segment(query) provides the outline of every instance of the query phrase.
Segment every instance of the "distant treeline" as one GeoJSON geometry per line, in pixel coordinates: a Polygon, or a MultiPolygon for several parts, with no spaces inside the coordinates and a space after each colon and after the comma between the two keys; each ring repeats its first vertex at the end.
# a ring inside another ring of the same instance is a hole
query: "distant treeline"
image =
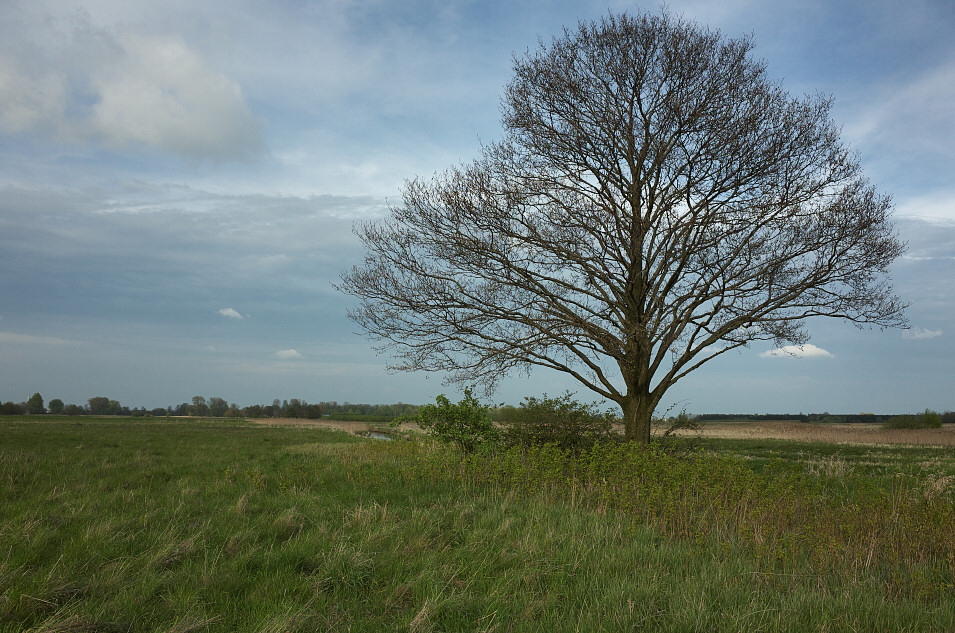
{"type": "MultiPolygon", "coordinates": [[[[42,395],[37,392],[26,401],[17,403],[10,401],[0,404],[0,415],[36,415],[47,414],[76,416],[81,415],[146,417],[176,416],[253,418],[292,418],[315,419],[324,418],[345,421],[388,422],[401,415],[415,415],[421,406],[402,403],[393,404],[360,404],[332,401],[313,403],[294,398],[286,400],[273,400],[271,404],[241,407],[220,397],[194,396],[191,401],[172,406],[151,409],[128,407],[115,400],[102,396],[90,398],[84,405],[66,404],[56,397],[45,404],[42,395]]],[[[693,417],[698,423],[713,422],[788,421],[814,423],[869,423],[884,424],[894,421],[899,415],[866,413],[850,414],[832,414],[826,412],[805,414],[701,414],[693,417]]],[[[516,408],[512,406],[491,407],[490,414],[497,419],[506,419],[516,408]]],[[[938,414],[943,424],[955,424],[955,411],[938,414]]]]}
{"type": "Polygon", "coordinates": [[[81,415],[142,417],[175,416],[256,418],[294,418],[315,419],[324,418],[373,422],[387,422],[403,414],[415,414],[419,405],[402,404],[357,404],[345,402],[327,401],[312,403],[299,399],[273,400],[271,404],[241,407],[220,397],[194,396],[190,402],[184,402],[178,405],[151,409],[128,407],[115,400],[103,396],[90,398],[84,405],[66,404],[60,399],[54,398],[45,405],[41,394],[36,393],[26,401],[17,403],[10,401],[0,404],[0,415],[38,415],[47,414],[77,416],[81,415]]]}

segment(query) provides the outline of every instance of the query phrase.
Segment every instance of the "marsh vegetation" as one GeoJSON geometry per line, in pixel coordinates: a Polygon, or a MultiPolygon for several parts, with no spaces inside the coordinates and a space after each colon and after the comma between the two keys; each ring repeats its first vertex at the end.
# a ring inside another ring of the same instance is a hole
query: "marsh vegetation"
{"type": "Polygon", "coordinates": [[[0,445],[0,631],[606,631],[639,630],[679,631],[949,631],[955,627],[955,484],[955,457],[948,447],[842,445],[763,439],[701,439],[690,449],[682,438],[649,449],[611,441],[574,452],[548,445],[465,452],[429,438],[390,442],[361,439],[338,430],[257,425],[240,421],[69,418],[4,418],[0,445]]]}

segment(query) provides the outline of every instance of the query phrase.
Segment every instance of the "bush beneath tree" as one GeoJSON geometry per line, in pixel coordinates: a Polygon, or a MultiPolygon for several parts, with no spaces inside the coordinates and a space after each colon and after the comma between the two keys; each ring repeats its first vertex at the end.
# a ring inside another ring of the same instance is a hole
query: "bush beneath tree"
{"type": "Polygon", "coordinates": [[[548,398],[545,394],[542,398],[530,397],[524,399],[519,408],[513,410],[503,424],[505,441],[512,445],[538,446],[550,444],[575,452],[591,447],[596,442],[612,439],[619,439],[619,435],[614,432],[613,425],[619,418],[610,411],[600,411],[597,403],[585,404],[574,400],[571,392],[557,398],[548,398]]]}

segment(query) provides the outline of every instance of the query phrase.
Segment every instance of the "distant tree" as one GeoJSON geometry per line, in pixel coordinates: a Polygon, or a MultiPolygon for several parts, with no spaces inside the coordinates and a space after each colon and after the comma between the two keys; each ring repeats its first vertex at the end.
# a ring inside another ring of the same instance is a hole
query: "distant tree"
{"type": "Polygon", "coordinates": [[[110,399],[106,397],[93,397],[88,400],[88,405],[87,409],[90,415],[107,415],[110,410],[110,399]]]}
{"type": "Polygon", "coordinates": [[[289,400],[285,408],[285,413],[286,417],[295,418],[300,418],[304,417],[304,411],[302,403],[299,399],[294,398],[289,400]]]}
{"type": "Polygon", "coordinates": [[[269,417],[262,405],[254,404],[256,405],[251,405],[243,409],[243,413],[246,417],[255,418],[269,417]]]}
{"type": "Polygon", "coordinates": [[[189,403],[183,402],[171,410],[171,415],[178,416],[187,416],[191,414],[191,406],[189,403]]]}
{"type": "Polygon", "coordinates": [[[31,415],[36,415],[46,413],[46,410],[44,406],[44,400],[40,393],[35,393],[27,400],[27,412],[31,415]]]}
{"type": "Polygon", "coordinates": [[[229,405],[227,401],[219,397],[212,397],[209,399],[208,410],[208,415],[215,417],[224,417],[229,408],[229,405]]]}
{"type": "Polygon", "coordinates": [[[205,416],[209,414],[209,407],[204,397],[196,395],[192,399],[191,415],[198,416],[205,416]]]}
{"type": "Polygon", "coordinates": [[[49,401],[49,413],[56,415],[62,414],[64,410],[64,403],[61,399],[55,398],[49,401]]]}
{"type": "Polygon", "coordinates": [[[95,397],[88,400],[87,410],[90,415],[110,415],[112,416],[127,415],[131,414],[129,408],[122,406],[119,401],[110,399],[106,397],[95,397]]]}
{"type": "Polygon", "coordinates": [[[609,16],[598,23],[584,23],[514,62],[514,76],[502,101],[504,141],[486,147],[479,159],[430,179],[409,181],[388,218],[356,227],[367,253],[363,264],[343,273],[339,289],[360,301],[348,315],[396,359],[391,368],[444,372],[449,380],[492,387],[511,371],[542,367],[566,373],[622,409],[627,438],[649,443],[651,416],[666,391],[705,362],[758,340],[782,345],[808,342],[805,320],[820,316],[885,327],[904,325],[903,303],[894,293],[885,273],[905,248],[891,224],[891,199],[878,193],[863,176],[858,159],[841,141],[838,126],[830,119],[831,99],[809,96],[794,99],[768,76],[764,63],[751,57],[752,40],[734,39],[665,13],[609,16]]]}
{"type": "Polygon", "coordinates": [[[65,406],[64,411],[65,415],[70,416],[75,416],[82,415],[86,412],[83,408],[78,405],[74,404],[70,404],[65,406]]]}
{"type": "Polygon", "coordinates": [[[18,404],[11,401],[3,403],[0,407],[0,414],[5,415],[20,415],[25,412],[25,408],[18,404]]]}

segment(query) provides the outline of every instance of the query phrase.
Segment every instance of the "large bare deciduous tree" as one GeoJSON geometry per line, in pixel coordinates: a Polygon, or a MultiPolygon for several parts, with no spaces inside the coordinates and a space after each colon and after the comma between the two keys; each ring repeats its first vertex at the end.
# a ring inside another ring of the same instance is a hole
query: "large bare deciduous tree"
{"type": "Polygon", "coordinates": [[[886,268],[905,250],[890,221],[891,200],[870,186],[830,117],[830,98],[790,96],[753,56],[750,39],[733,39],[665,12],[659,14],[609,15],[598,23],[584,23],[517,59],[502,103],[504,139],[485,148],[480,159],[426,180],[411,180],[388,218],[355,227],[367,251],[363,265],[342,273],[341,290],[361,300],[349,316],[396,359],[394,369],[444,371],[451,380],[492,385],[510,371],[542,367],[566,373],[622,408],[628,438],[649,442],[651,415],[667,389],[705,362],[756,340],[798,345],[808,341],[805,320],[822,315],[880,327],[904,325],[903,305],[890,286],[886,268]]]}

